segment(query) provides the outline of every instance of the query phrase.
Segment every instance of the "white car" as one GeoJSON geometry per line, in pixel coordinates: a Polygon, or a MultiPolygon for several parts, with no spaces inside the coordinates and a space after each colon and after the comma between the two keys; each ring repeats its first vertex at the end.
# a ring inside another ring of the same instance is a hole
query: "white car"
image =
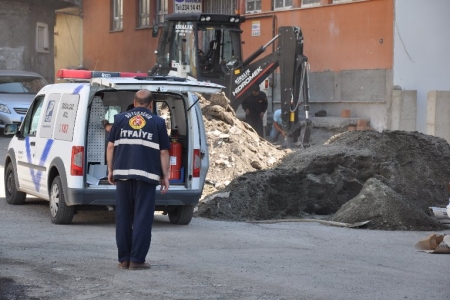
{"type": "MultiPolygon", "coordinates": [[[[196,93],[214,93],[222,91],[220,85],[187,80],[179,78],[92,78],[89,82],[61,83],[48,85],[38,92],[20,128],[15,124],[6,125],[4,134],[15,134],[10,142],[4,164],[5,192],[6,201],[10,204],[23,204],[27,194],[48,200],[52,222],[58,224],[70,223],[76,210],[89,206],[103,206],[113,209],[115,205],[115,186],[108,183],[106,161],[107,133],[101,122],[105,119],[112,122],[115,114],[125,110],[133,101],[136,90],[147,89],[155,94],[154,113],[166,118],[169,135],[178,143],[179,157],[171,157],[171,171],[170,190],[162,196],[157,187],[156,210],[166,212],[172,224],[188,224],[192,218],[194,208],[200,199],[209,165],[208,149],[201,108],[196,93]]],[[[100,74],[105,77],[109,74],[100,74]]]]}
{"type": "Polygon", "coordinates": [[[47,83],[43,77],[36,73],[23,71],[0,70],[0,128],[4,128],[5,124],[15,123],[20,125],[30,105],[38,91],[47,84],[47,83]]]}

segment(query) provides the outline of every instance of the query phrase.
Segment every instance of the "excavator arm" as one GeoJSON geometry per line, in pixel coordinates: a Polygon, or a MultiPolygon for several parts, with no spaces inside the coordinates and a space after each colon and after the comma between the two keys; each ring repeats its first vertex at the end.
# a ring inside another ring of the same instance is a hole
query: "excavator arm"
{"type": "Polygon", "coordinates": [[[300,28],[293,26],[279,27],[278,35],[251,55],[242,63],[242,67],[233,70],[234,74],[231,78],[231,82],[226,93],[229,97],[231,101],[231,106],[236,110],[244,99],[250,94],[254,87],[262,83],[275,69],[280,68],[280,95],[283,125],[292,141],[297,142],[301,132],[301,144],[305,147],[309,146],[311,123],[309,119],[309,95],[308,72],[308,61],[307,57],[303,55],[303,36],[300,28]],[[276,40],[278,40],[278,45],[275,51],[268,55],[256,61],[253,61],[263,53],[268,46],[276,40]],[[300,122],[298,113],[301,103],[305,111],[305,120],[300,122]]]}
{"type": "Polygon", "coordinates": [[[303,37],[301,29],[295,26],[284,26],[279,28],[278,34],[244,60],[241,56],[241,33],[240,24],[246,19],[239,15],[209,14],[203,13],[168,14],[161,34],[157,54],[157,61],[155,65],[149,72],[148,76],[176,76],[194,80],[208,81],[222,85],[232,107],[236,110],[245,98],[249,96],[254,88],[259,85],[272,73],[279,67],[280,81],[280,95],[283,126],[289,137],[296,143],[302,131],[301,144],[308,147],[311,124],[309,118],[309,109],[308,62],[307,57],[303,55],[303,37]],[[305,113],[305,120],[300,121],[298,113],[302,102],[305,113]],[[273,51],[264,57],[260,58],[270,45],[275,45],[273,51]]]}

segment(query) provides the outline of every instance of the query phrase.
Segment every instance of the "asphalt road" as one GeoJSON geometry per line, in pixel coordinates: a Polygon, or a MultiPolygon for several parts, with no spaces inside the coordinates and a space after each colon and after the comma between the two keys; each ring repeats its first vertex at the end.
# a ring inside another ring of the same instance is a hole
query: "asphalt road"
{"type": "MultiPolygon", "coordinates": [[[[0,299],[309,299],[450,299],[450,256],[428,254],[415,251],[414,244],[432,232],[392,232],[339,228],[313,223],[252,224],[240,222],[226,222],[195,218],[188,227],[171,225],[166,216],[157,215],[154,222],[152,245],[147,259],[152,265],[151,270],[139,271],[117,269],[115,235],[114,212],[79,212],[71,225],[51,225],[47,202],[30,197],[24,206],[7,205],[4,198],[3,169],[1,165],[0,184],[0,299]]],[[[1,164],[7,147],[8,138],[0,135],[0,146],[1,164]]]]}

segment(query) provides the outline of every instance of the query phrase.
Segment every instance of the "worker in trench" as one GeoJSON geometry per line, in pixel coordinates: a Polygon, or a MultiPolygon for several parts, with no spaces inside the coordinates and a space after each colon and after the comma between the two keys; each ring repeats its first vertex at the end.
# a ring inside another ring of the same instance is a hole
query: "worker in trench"
{"type": "Polygon", "coordinates": [[[281,109],[277,109],[274,113],[273,116],[273,120],[272,127],[270,133],[270,142],[276,144],[278,141],[280,135],[284,137],[286,136],[286,130],[285,132],[282,126],[282,120],[281,113],[282,113],[281,109]]]}

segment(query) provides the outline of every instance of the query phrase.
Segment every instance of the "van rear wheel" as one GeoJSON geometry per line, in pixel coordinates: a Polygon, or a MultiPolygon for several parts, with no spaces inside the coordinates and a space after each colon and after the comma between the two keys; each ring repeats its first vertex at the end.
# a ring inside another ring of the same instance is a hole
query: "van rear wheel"
{"type": "Polygon", "coordinates": [[[4,177],[5,196],[6,202],[9,204],[15,205],[19,205],[24,203],[26,199],[26,193],[17,190],[16,185],[14,172],[14,168],[12,164],[13,163],[9,163],[6,169],[5,178],[4,177]]]}
{"type": "Polygon", "coordinates": [[[192,219],[194,210],[194,206],[192,205],[188,205],[184,206],[177,206],[175,210],[171,211],[168,212],[168,216],[170,221],[172,224],[183,225],[188,225],[192,219]]]}
{"type": "Polygon", "coordinates": [[[50,190],[50,200],[49,206],[51,215],[51,219],[52,223],[57,224],[71,224],[75,211],[74,206],[67,206],[65,202],[65,197],[61,181],[60,176],[56,176],[53,180],[50,190]]]}

